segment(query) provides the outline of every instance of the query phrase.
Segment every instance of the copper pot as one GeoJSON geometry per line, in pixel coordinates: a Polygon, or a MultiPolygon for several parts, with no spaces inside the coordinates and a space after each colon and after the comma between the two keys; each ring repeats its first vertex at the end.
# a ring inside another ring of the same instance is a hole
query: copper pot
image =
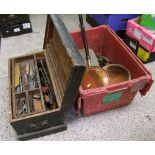
{"type": "Polygon", "coordinates": [[[96,66],[92,66],[88,68],[87,69],[84,74],[81,84],[82,88],[85,90],[93,88],[104,87],[102,86],[107,86],[109,85],[109,81],[110,79],[107,73],[101,68],[96,66]]]}
{"type": "Polygon", "coordinates": [[[108,73],[108,74],[110,78],[110,84],[112,84],[120,82],[126,81],[131,79],[131,75],[128,69],[125,67],[119,64],[110,64],[102,68],[108,73]]]}

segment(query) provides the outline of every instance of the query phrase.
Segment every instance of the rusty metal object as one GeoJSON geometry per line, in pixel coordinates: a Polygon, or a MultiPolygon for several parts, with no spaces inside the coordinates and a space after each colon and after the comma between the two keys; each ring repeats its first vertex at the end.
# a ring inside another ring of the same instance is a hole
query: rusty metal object
{"type": "Polygon", "coordinates": [[[108,58],[104,56],[101,55],[97,57],[99,64],[100,67],[103,67],[107,65],[111,64],[111,60],[108,58]]]}
{"type": "Polygon", "coordinates": [[[41,112],[42,112],[42,106],[41,97],[39,93],[37,94],[31,95],[29,96],[29,100],[30,112],[38,112],[36,113],[41,112]]]}
{"type": "Polygon", "coordinates": [[[18,97],[17,98],[17,114],[18,116],[28,113],[28,111],[26,103],[26,98],[24,96],[20,96],[18,97]]]}
{"type": "Polygon", "coordinates": [[[102,68],[108,73],[108,74],[110,78],[110,85],[116,83],[126,81],[131,79],[131,74],[129,70],[125,67],[119,64],[112,64],[108,65],[102,68]]]}
{"type": "Polygon", "coordinates": [[[36,113],[41,112],[42,112],[42,108],[41,101],[42,100],[34,99],[34,106],[35,112],[38,112],[36,113]]]}

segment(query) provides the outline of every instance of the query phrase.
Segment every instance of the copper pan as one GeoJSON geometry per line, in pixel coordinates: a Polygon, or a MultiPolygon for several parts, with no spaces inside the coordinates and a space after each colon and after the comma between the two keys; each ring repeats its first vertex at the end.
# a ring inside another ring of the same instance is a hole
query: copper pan
{"type": "Polygon", "coordinates": [[[81,13],[79,16],[79,18],[80,24],[82,37],[85,49],[87,63],[88,65],[88,67],[85,72],[81,83],[82,88],[85,90],[93,88],[96,88],[105,86],[109,85],[109,78],[107,73],[101,68],[97,66],[91,66],[91,60],[90,56],[89,51],[87,40],[85,29],[83,22],[83,17],[81,13]]]}
{"type": "Polygon", "coordinates": [[[126,81],[131,79],[131,74],[127,68],[119,64],[110,64],[102,68],[107,72],[108,76],[109,74],[110,81],[110,85],[116,83],[126,81]]]}
{"type": "Polygon", "coordinates": [[[96,66],[92,66],[88,68],[87,69],[84,74],[81,84],[82,88],[85,90],[93,88],[104,87],[102,86],[107,86],[109,85],[109,81],[110,79],[107,73],[101,68],[96,66]]]}

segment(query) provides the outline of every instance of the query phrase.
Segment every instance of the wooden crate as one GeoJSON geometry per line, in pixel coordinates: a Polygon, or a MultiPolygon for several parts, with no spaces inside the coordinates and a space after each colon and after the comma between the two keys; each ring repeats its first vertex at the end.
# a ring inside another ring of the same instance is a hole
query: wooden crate
{"type": "Polygon", "coordinates": [[[85,70],[85,65],[84,61],[79,53],[77,48],[72,38],[68,32],[65,26],[61,20],[57,15],[48,15],[47,20],[45,36],[44,45],[44,50],[32,54],[14,58],[9,59],[9,70],[10,92],[10,104],[11,112],[10,123],[17,133],[18,139],[21,140],[25,140],[38,137],[57,132],[65,130],[67,128],[65,119],[64,114],[64,110],[69,107],[74,106],[75,99],[82,79],[83,74],[85,70]],[[35,69],[37,75],[38,81],[38,87],[36,88],[28,89],[17,92],[15,88],[16,84],[15,73],[15,68],[16,64],[22,62],[31,60],[34,61],[35,69]],[[45,60],[46,67],[48,76],[52,85],[50,87],[54,94],[56,99],[55,102],[55,109],[50,109],[46,107],[45,101],[45,97],[43,94],[41,79],[39,72],[38,61],[41,59],[45,60]],[[40,103],[41,103],[39,112],[31,112],[30,105],[29,96],[36,93],[41,95],[40,103]],[[26,98],[27,112],[21,115],[17,112],[17,99],[23,96],[26,98]]]}

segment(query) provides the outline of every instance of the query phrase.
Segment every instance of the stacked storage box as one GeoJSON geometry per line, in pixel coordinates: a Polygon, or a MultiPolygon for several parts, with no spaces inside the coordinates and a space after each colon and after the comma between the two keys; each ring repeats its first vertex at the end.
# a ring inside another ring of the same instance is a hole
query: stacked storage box
{"type": "Polygon", "coordinates": [[[110,26],[121,38],[124,38],[125,30],[127,25],[127,21],[130,19],[131,19],[135,18],[139,16],[139,14],[91,14],[87,15],[86,19],[88,23],[92,26],[95,26],[104,25],[102,24],[110,26]]]}
{"type": "Polygon", "coordinates": [[[124,39],[125,42],[133,51],[140,59],[143,63],[147,63],[155,60],[155,36],[151,31],[144,27],[140,25],[141,21],[141,17],[139,17],[132,20],[129,20],[127,25],[126,34],[125,38],[124,39]]]}
{"type": "Polygon", "coordinates": [[[3,38],[7,37],[14,36],[18,35],[32,32],[32,28],[31,23],[29,17],[29,15],[25,14],[21,15],[23,14],[2,14],[4,15],[0,15],[0,31],[1,33],[3,38]]]}

